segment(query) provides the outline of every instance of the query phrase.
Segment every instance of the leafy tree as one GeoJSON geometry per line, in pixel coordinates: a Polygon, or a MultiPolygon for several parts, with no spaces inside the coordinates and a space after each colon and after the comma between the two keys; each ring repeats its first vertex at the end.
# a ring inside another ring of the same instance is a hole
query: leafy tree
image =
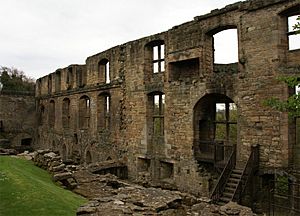
{"type": "Polygon", "coordinates": [[[24,72],[12,67],[13,68],[3,67],[1,65],[0,70],[0,81],[2,88],[2,90],[11,91],[34,91],[34,87],[35,83],[34,79],[27,77],[24,73],[24,72]]]}

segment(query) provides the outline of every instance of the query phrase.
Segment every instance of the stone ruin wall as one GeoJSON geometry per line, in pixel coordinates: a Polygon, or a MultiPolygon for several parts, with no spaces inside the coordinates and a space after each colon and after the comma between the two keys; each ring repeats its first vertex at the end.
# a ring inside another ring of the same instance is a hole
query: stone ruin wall
{"type": "Polygon", "coordinates": [[[33,93],[12,92],[0,92],[0,148],[15,148],[21,151],[25,149],[32,149],[35,142],[36,115],[36,111],[35,98],[33,93]]]}
{"type": "Polygon", "coordinates": [[[286,100],[289,90],[275,78],[281,75],[299,74],[299,50],[289,51],[286,32],[287,24],[288,8],[299,9],[299,2],[295,0],[288,1],[278,0],[253,0],[236,3],[202,16],[164,32],[120,45],[87,58],[85,65],[71,65],[37,80],[36,96],[39,121],[37,143],[40,148],[49,148],[60,151],[65,158],[80,158],[82,163],[86,163],[121,158],[128,163],[129,178],[136,179],[141,177],[150,178],[153,183],[161,184],[165,182],[175,184],[179,189],[204,195],[208,195],[210,173],[200,171],[194,156],[195,122],[195,110],[199,101],[206,96],[223,95],[233,100],[238,109],[237,156],[238,161],[243,162],[248,158],[251,145],[260,144],[260,167],[262,172],[278,167],[285,168],[292,164],[292,146],[296,145],[293,133],[293,123],[289,122],[287,114],[274,111],[262,105],[262,101],[273,96],[286,100]],[[218,69],[213,60],[212,35],[227,28],[236,28],[238,32],[238,63],[218,69]],[[154,94],[165,95],[165,104],[163,117],[164,125],[164,134],[158,139],[154,139],[151,124],[151,99],[154,94]],[[153,73],[152,48],[161,44],[165,45],[165,72],[153,73]],[[80,99],[88,97],[90,110],[84,117],[90,122],[83,126],[80,119],[82,114],[80,99]],[[102,126],[104,104],[102,99],[109,96],[109,127],[102,126]],[[63,127],[66,119],[63,102],[67,97],[70,103],[67,119],[69,127],[63,127]],[[110,82],[105,84],[105,66],[109,61],[110,82]],[[55,116],[54,125],[49,126],[49,119],[55,116]],[[53,104],[55,109],[51,111],[53,104]]]}

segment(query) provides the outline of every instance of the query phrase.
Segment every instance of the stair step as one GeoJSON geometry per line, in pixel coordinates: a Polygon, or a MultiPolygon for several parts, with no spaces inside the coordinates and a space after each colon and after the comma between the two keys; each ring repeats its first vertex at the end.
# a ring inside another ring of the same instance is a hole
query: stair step
{"type": "Polygon", "coordinates": [[[234,169],[233,168],[232,173],[241,174],[243,173],[243,170],[238,169],[234,169]]]}
{"type": "Polygon", "coordinates": [[[223,206],[223,205],[227,204],[227,202],[219,201],[218,200],[217,205],[223,206]]]}
{"type": "Polygon", "coordinates": [[[228,180],[228,182],[234,182],[238,183],[239,181],[239,179],[233,178],[230,177],[228,180]]]}
{"type": "Polygon", "coordinates": [[[240,179],[241,177],[241,175],[239,174],[231,174],[230,177],[233,178],[240,179]]]}
{"type": "Polygon", "coordinates": [[[232,198],[233,194],[233,193],[224,192],[222,196],[223,197],[228,198],[232,198]]]}
{"type": "Polygon", "coordinates": [[[224,188],[224,192],[227,192],[234,193],[235,189],[235,188],[225,186],[227,187],[224,188]]]}
{"type": "Polygon", "coordinates": [[[226,185],[231,188],[236,188],[237,186],[237,184],[233,183],[227,183],[226,185]]]}
{"type": "Polygon", "coordinates": [[[222,198],[221,196],[220,201],[223,202],[227,203],[231,201],[231,198],[223,197],[222,198]]]}

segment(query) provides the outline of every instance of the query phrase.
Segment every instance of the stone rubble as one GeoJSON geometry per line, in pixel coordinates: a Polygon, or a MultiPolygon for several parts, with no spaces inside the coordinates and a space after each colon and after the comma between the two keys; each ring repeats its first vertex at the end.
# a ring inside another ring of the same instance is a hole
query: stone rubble
{"type": "MultiPolygon", "coordinates": [[[[38,150],[33,155],[32,159],[36,165],[49,171],[52,175],[54,181],[58,182],[64,187],[70,189],[74,192],[87,198],[90,201],[77,209],[77,215],[84,216],[121,216],[126,215],[141,216],[145,215],[150,216],[187,216],[185,215],[198,216],[202,215],[211,216],[231,216],[235,215],[246,216],[251,216],[256,215],[247,207],[241,206],[236,203],[231,202],[223,206],[219,206],[212,203],[210,199],[204,198],[198,198],[190,194],[177,191],[151,187],[146,187],[124,180],[119,179],[117,176],[110,174],[101,175],[92,173],[90,169],[91,165],[88,167],[71,165],[65,165],[62,161],[61,157],[56,153],[49,150],[38,150]]],[[[27,152],[22,155],[29,154],[27,152]]]]}
{"type": "Polygon", "coordinates": [[[53,178],[54,181],[58,183],[63,187],[69,189],[74,189],[77,185],[76,179],[71,175],[76,171],[76,166],[74,165],[65,165],[63,162],[61,157],[56,153],[49,150],[39,150],[34,153],[34,154],[32,159],[37,166],[42,168],[48,171],[52,174],[53,178]]]}

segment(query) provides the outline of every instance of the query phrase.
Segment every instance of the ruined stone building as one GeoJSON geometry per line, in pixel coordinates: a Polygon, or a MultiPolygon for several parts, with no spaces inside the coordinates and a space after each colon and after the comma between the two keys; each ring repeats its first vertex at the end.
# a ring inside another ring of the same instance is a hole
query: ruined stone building
{"type": "Polygon", "coordinates": [[[17,92],[1,91],[0,94],[0,148],[3,147],[14,148],[20,151],[25,150],[31,150],[34,142],[36,131],[36,108],[35,101],[34,92],[17,92]]]}
{"type": "Polygon", "coordinates": [[[191,21],[174,27],[166,31],[120,45],[88,57],[84,65],[72,64],[37,80],[36,87],[36,102],[38,123],[35,148],[49,148],[60,151],[64,159],[75,159],[87,164],[94,162],[121,159],[126,162],[128,169],[128,178],[135,180],[145,180],[157,185],[169,184],[181,190],[204,196],[210,196],[222,171],[226,174],[232,170],[242,170],[250,164],[246,161],[258,161],[259,169],[255,174],[259,182],[263,182],[274,174],[274,170],[294,171],[293,175],[297,176],[296,170],[300,168],[300,141],[296,139],[296,120],[288,118],[288,114],[276,111],[263,105],[263,100],[274,97],[284,100],[294,92],[275,78],[279,76],[300,75],[300,49],[294,49],[290,43],[299,37],[289,28],[288,21],[300,12],[300,0],[250,0],[229,5],[222,9],[214,10],[208,14],[196,17],[191,21]],[[217,50],[214,44],[214,36],[229,29],[236,30],[238,44],[236,61],[229,64],[219,64],[214,57],[217,50]]]}

